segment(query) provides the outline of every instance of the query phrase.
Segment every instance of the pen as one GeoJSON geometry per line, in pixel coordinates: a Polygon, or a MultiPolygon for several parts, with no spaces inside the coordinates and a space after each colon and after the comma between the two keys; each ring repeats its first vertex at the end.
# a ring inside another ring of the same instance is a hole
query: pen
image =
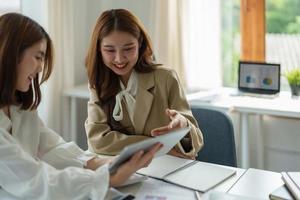
{"type": "Polygon", "coordinates": [[[198,191],[195,191],[196,200],[201,200],[201,197],[198,191]]]}

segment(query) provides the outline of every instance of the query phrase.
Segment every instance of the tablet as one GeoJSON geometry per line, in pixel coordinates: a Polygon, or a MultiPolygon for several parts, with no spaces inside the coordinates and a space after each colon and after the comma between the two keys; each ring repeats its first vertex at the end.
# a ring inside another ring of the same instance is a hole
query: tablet
{"type": "Polygon", "coordinates": [[[115,173],[117,169],[121,164],[129,159],[135,153],[140,150],[148,151],[150,147],[159,142],[159,143],[163,144],[163,146],[157,153],[156,151],[155,157],[161,156],[166,154],[190,131],[190,127],[187,127],[179,129],[173,130],[163,135],[158,136],[148,139],[129,145],[125,147],[117,158],[110,164],[109,169],[110,173],[115,173]]]}

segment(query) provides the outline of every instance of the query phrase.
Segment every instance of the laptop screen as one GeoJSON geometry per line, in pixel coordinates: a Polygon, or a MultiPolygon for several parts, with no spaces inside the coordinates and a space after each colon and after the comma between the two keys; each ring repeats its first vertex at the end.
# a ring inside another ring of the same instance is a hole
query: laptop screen
{"type": "Polygon", "coordinates": [[[239,74],[238,78],[239,78],[238,86],[239,90],[246,92],[264,94],[275,94],[279,92],[280,90],[280,64],[261,63],[253,62],[248,62],[240,61],[239,64],[239,74]]]}

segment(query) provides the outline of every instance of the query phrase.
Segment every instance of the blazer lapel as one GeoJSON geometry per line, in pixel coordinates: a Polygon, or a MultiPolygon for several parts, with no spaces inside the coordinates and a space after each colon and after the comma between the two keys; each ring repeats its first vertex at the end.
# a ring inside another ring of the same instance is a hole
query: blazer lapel
{"type": "Polygon", "coordinates": [[[138,133],[142,134],[143,132],[146,121],[150,112],[153,100],[153,94],[148,90],[154,87],[154,74],[150,72],[151,73],[137,73],[138,75],[138,89],[136,99],[136,105],[134,113],[134,117],[133,121],[135,128],[135,132],[138,133]]]}

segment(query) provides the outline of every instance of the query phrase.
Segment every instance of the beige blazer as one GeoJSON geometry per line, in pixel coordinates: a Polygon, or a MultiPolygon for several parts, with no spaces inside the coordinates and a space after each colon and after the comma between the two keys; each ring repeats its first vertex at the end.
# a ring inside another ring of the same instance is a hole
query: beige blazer
{"type": "Polygon", "coordinates": [[[188,156],[196,156],[198,152],[203,146],[203,137],[201,132],[195,119],[192,115],[190,108],[185,96],[182,86],[180,85],[178,77],[175,71],[167,68],[160,67],[149,73],[137,73],[138,79],[138,88],[136,98],[136,102],[133,120],[133,124],[131,121],[126,108],[123,103],[123,118],[120,122],[123,127],[132,134],[125,134],[117,131],[111,130],[111,128],[107,123],[107,116],[98,104],[99,99],[95,90],[90,88],[90,99],[88,103],[88,116],[85,123],[85,127],[88,139],[89,150],[93,152],[101,154],[116,155],[127,145],[149,138],[151,131],[155,128],[167,125],[171,121],[165,113],[166,108],[175,109],[187,118],[191,130],[185,138],[189,138],[190,151],[186,152],[180,143],[176,145],[176,150],[188,156]]]}

